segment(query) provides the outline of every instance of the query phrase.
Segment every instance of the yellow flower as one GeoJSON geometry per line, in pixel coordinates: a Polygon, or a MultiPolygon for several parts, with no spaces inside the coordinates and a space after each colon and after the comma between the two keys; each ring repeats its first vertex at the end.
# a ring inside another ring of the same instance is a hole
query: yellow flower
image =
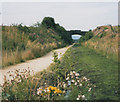
{"type": "Polygon", "coordinates": [[[49,86],[48,89],[51,90],[56,90],[58,88],[51,86],[49,86]]]}
{"type": "Polygon", "coordinates": [[[50,90],[53,90],[55,94],[56,93],[62,93],[62,91],[58,89],[56,88],[58,87],[49,86],[48,88],[44,88],[50,91],[47,91],[47,93],[48,93],[52,92],[50,90]]]}
{"type": "Polygon", "coordinates": [[[53,92],[55,93],[62,93],[62,91],[58,89],[53,92]]]}

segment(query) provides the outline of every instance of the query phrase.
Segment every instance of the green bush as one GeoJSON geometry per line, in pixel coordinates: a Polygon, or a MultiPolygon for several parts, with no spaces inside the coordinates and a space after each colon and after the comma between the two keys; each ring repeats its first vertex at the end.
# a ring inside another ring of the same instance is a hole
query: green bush
{"type": "Polygon", "coordinates": [[[83,42],[88,40],[92,38],[93,36],[93,32],[91,30],[84,35],[86,36],[82,36],[79,41],[79,42],[83,42]]]}
{"type": "Polygon", "coordinates": [[[46,27],[47,28],[55,27],[55,25],[54,18],[50,17],[45,17],[42,22],[41,25],[46,27]]]}
{"type": "Polygon", "coordinates": [[[104,30],[108,29],[109,28],[105,27],[104,30]]]}
{"type": "Polygon", "coordinates": [[[101,39],[103,37],[106,36],[106,32],[103,32],[100,36],[101,39]]]}
{"type": "Polygon", "coordinates": [[[113,38],[117,35],[114,34],[112,34],[111,37],[113,38]]]}

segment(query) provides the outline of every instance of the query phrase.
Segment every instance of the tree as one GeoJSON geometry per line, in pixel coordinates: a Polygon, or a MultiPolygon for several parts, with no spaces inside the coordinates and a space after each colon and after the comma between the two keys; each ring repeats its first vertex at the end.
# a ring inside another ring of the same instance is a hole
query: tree
{"type": "Polygon", "coordinates": [[[46,27],[49,28],[53,27],[54,29],[55,25],[54,18],[50,17],[45,17],[42,22],[41,25],[46,27]]]}
{"type": "Polygon", "coordinates": [[[90,29],[89,32],[86,33],[85,36],[84,36],[80,38],[80,42],[83,42],[88,40],[92,38],[93,37],[93,33],[90,29]]]}

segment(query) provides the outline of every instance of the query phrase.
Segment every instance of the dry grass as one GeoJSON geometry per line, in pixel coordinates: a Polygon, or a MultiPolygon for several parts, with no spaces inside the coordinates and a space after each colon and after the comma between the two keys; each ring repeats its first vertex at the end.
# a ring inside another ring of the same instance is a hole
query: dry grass
{"type": "Polygon", "coordinates": [[[7,66],[23,62],[27,60],[31,60],[31,59],[40,57],[44,55],[48,52],[52,50],[57,48],[64,47],[66,44],[64,42],[56,32],[52,30],[43,28],[40,29],[40,32],[44,34],[39,34],[39,31],[36,32],[36,29],[30,28],[28,29],[34,30],[34,33],[30,32],[25,32],[21,31],[16,27],[18,26],[4,26],[2,30],[2,37],[3,41],[2,52],[2,66],[3,68],[7,66]]]}
{"type": "Polygon", "coordinates": [[[19,51],[11,52],[13,51],[9,52],[3,51],[2,61],[3,67],[10,66],[8,65],[12,65],[22,62],[26,62],[24,61],[29,60],[43,56],[44,54],[50,51],[54,48],[57,48],[57,45],[55,43],[51,43],[49,44],[45,44],[41,46],[36,44],[37,45],[35,45],[30,49],[28,49],[24,51],[19,51]]]}
{"type": "Polygon", "coordinates": [[[101,53],[109,58],[111,58],[117,60],[118,58],[118,27],[116,26],[111,27],[113,26],[100,26],[102,27],[97,27],[94,31],[93,29],[94,36],[93,38],[85,42],[84,45],[89,47],[95,49],[96,51],[101,53]]]}

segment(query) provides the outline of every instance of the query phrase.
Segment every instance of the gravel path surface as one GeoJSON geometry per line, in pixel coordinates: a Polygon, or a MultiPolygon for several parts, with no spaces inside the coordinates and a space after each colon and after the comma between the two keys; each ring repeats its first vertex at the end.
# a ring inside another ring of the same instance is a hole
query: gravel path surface
{"type": "MultiPolygon", "coordinates": [[[[7,76],[7,72],[9,71],[13,71],[17,69],[23,70],[24,69],[28,69],[29,66],[29,69],[34,71],[34,73],[36,73],[43,70],[44,69],[46,69],[53,61],[52,62],[53,58],[53,51],[52,51],[46,54],[46,55],[39,58],[27,61],[24,63],[19,64],[7,67],[7,68],[0,70],[0,82],[1,86],[4,82],[3,78],[4,80],[4,75],[6,75],[6,78],[9,79],[9,76],[7,76]]],[[[58,54],[58,58],[59,58],[65,53],[67,49],[71,47],[73,45],[70,45],[70,46],[62,48],[55,50],[54,51],[56,51],[58,54]]]]}

